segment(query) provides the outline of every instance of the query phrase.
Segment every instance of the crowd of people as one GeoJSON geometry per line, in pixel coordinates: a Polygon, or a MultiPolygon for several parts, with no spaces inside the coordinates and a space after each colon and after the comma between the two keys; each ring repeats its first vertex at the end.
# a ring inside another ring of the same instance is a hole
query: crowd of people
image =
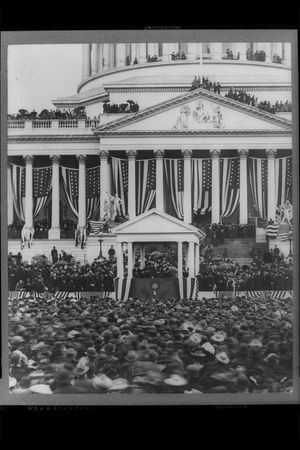
{"type": "Polygon", "coordinates": [[[292,299],[281,300],[270,298],[248,299],[243,296],[233,299],[225,297],[219,299],[175,300],[169,297],[163,300],[130,298],[125,302],[95,297],[88,300],[72,298],[58,301],[50,297],[38,299],[33,296],[25,300],[9,299],[9,387],[11,395],[24,394],[104,394],[175,393],[190,394],[223,393],[291,393],[293,388],[292,370],[293,354],[292,299]]]}
{"type": "Polygon", "coordinates": [[[248,48],[246,52],[246,56],[247,60],[261,61],[264,62],[266,58],[266,54],[264,50],[256,50],[254,53],[252,49],[248,48]]]}
{"type": "MultiPolygon", "coordinates": [[[[133,270],[133,277],[144,278],[158,277],[167,278],[172,278],[177,276],[177,253],[170,248],[166,247],[163,252],[146,250],[145,253],[145,265],[142,269],[140,266],[140,254],[137,253],[133,270]]],[[[184,276],[188,275],[185,272],[184,276]]]]}
{"type": "Polygon", "coordinates": [[[219,82],[212,82],[206,77],[195,76],[192,82],[192,87],[191,85],[190,91],[201,88],[211,91],[215,93],[220,94],[221,88],[221,86],[219,82]]]}
{"type": "Polygon", "coordinates": [[[178,60],[186,60],[187,58],[184,52],[179,52],[179,50],[176,54],[174,51],[169,55],[171,56],[171,60],[173,61],[178,60]]]}
{"type": "Polygon", "coordinates": [[[210,223],[205,223],[198,225],[196,222],[195,225],[205,233],[206,237],[206,241],[210,243],[214,246],[218,246],[219,244],[223,244],[225,239],[230,239],[243,238],[247,237],[250,238],[255,237],[255,224],[219,224],[214,224],[210,223]]]}
{"type": "Polygon", "coordinates": [[[85,264],[75,263],[73,257],[62,250],[52,261],[46,261],[43,264],[39,261],[35,261],[30,264],[9,254],[8,265],[8,287],[9,291],[14,291],[25,290],[29,292],[43,292],[47,289],[49,292],[64,291],[69,291],[73,292],[80,291],[114,291],[114,285],[113,281],[116,275],[116,258],[111,258],[107,259],[102,257],[90,264],[85,264]]]}
{"type": "Polygon", "coordinates": [[[103,104],[103,113],[107,114],[118,113],[134,113],[139,111],[139,105],[135,102],[131,100],[127,100],[127,102],[126,103],[116,104],[106,101],[103,104]]]}
{"type": "Polygon", "coordinates": [[[199,291],[227,291],[270,290],[291,290],[293,286],[293,268],[291,263],[283,259],[279,252],[275,250],[265,251],[261,256],[257,251],[252,250],[250,255],[253,259],[250,264],[241,265],[235,261],[218,254],[216,255],[211,245],[207,245],[202,250],[199,274],[197,276],[199,291]]]}
{"type": "Polygon", "coordinates": [[[233,88],[230,88],[226,95],[224,96],[232,99],[249,105],[274,114],[281,112],[290,112],[292,109],[292,105],[287,99],[285,103],[281,102],[276,101],[274,105],[269,101],[264,101],[258,102],[258,98],[253,95],[248,94],[245,90],[233,88]]]}
{"type": "Polygon", "coordinates": [[[72,109],[57,109],[55,110],[51,109],[49,110],[45,109],[38,113],[34,109],[30,112],[25,109],[20,109],[17,114],[8,114],[8,120],[53,120],[51,119],[66,120],[87,119],[86,111],[84,106],[81,107],[77,107],[72,109]]]}

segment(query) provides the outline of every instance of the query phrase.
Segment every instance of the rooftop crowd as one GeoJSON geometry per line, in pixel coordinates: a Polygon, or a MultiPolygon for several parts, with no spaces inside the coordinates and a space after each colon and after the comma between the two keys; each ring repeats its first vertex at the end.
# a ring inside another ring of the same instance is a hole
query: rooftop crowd
{"type": "Polygon", "coordinates": [[[292,105],[287,99],[285,103],[281,102],[276,101],[275,104],[272,104],[268,101],[264,101],[258,102],[257,98],[253,95],[247,94],[245,90],[240,89],[230,88],[228,92],[225,96],[232,99],[266,111],[274,114],[281,112],[292,112],[292,105]]]}
{"type": "Polygon", "coordinates": [[[292,299],[279,300],[270,298],[249,299],[245,297],[213,299],[183,300],[178,301],[168,298],[163,300],[131,298],[124,302],[95,297],[88,300],[72,298],[58,301],[50,297],[38,299],[33,297],[22,300],[9,300],[9,355],[10,369],[9,384],[11,394],[48,394],[179,393],[190,394],[213,393],[264,393],[291,392],[293,387],[292,374],[293,350],[292,299]]]}
{"type": "Polygon", "coordinates": [[[127,102],[125,103],[118,104],[110,103],[109,101],[105,101],[103,104],[103,113],[107,114],[116,113],[134,113],[139,111],[139,105],[135,102],[131,100],[127,100],[127,102]]]}
{"type": "Polygon", "coordinates": [[[53,120],[51,119],[66,120],[87,119],[85,108],[83,105],[83,107],[79,107],[72,109],[58,109],[54,110],[50,109],[50,110],[45,109],[38,113],[34,109],[30,112],[25,109],[20,109],[17,114],[8,114],[8,120],[53,120]]]}

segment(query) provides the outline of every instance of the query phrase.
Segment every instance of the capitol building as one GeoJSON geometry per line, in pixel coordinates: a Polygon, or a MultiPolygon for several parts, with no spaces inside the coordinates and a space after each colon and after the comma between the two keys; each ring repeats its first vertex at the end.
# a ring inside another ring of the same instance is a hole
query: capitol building
{"type": "Polygon", "coordinates": [[[245,251],[237,254],[234,244],[228,240],[227,251],[229,256],[246,260],[251,245],[277,246],[287,257],[291,243],[279,238],[268,240],[265,221],[275,220],[277,208],[292,201],[292,141],[291,46],[289,42],[261,42],[102,43],[82,43],[82,70],[81,79],[73,96],[51,99],[54,110],[35,113],[26,112],[8,118],[8,251],[14,253],[21,251],[25,259],[30,260],[34,255],[43,253],[50,258],[52,246],[72,254],[79,261],[91,262],[101,254],[106,257],[111,246],[116,250],[118,278],[123,278],[123,259],[125,247],[128,255],[127,276],[132,276],[135,251],[141,251],[141,262],[146,246],[159,250],[168,244],[178,252],[178,278],[185,268],[192,280],[199,271],[199,248],[205,237],[205,229],[211,224],[222,224],[252,230],[250,234],[241,235],[238,246],[245,251]]]}

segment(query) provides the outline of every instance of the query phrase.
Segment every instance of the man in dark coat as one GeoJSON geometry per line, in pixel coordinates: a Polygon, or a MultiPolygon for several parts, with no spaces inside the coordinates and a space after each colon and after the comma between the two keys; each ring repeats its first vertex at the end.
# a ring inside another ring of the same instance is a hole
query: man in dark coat
{"type": "Polygon", "coordinates": [[[58,253],[56,248],[54,247],[56,246],[54,246],[51,252],[52,262],[52,264],[55,264],[58,260],[58,253]]]}

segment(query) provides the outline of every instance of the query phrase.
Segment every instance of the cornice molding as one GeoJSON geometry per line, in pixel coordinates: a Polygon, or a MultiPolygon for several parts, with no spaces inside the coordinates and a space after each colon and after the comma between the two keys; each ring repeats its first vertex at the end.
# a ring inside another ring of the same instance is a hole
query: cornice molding
{"type": "MultiPolygon", "coordinates": [[[[131,86],[126,86],[122,87],[122,86],[110,88],[111,87],[105,87],[108,93],[123,92],[168,92],[172,91],[173,92],[186,92],[190,90],[190,83],[185,86],[179,86],[175,87],[171,85],[169,86],[145,87],[134,86],[130,87],[131,86]]],[[[250,84],[246,85],[238,82],[231,85],[221,87],[221,92],[227,92],[231,88],[235,88],[233,87],[255,91],[290,91],[292,86],[254,86],[250,84]]]]}
{"type": "Polygon", "coordinates": [[[168,99],[162,102],[144,109],[127,117],[123,117],[99,126],[95,129],[93,131],[96,135],[107,129],[111,130],[130,123],[141,120],[147,117],[165,110],[171,109],[176,106],[187,103],[192,100],[198,98],[200,93],[202,98],[214,101],[224,106],[230,107],[238,111],[245,112],[252,116],[266,120],[274,124],[275,123],[287,128],[291,129],[292,123],[283,118],[259,109],[231,99],[224,97],[202,88],[197,89],[171,99],[168,99]]]}
{"type": "Polygon", "coordinates": [[[255,135],[253,136],[262,135],[291,135],[291,130],[264,130],[260,129],[252,130],[254,129],[242,130],[226,130],[222,129],[202,130],[188,130],[184,129],[178,130],[171,129],[171,130],[143,130],[107,131],[102,131],[97,134],[100,136],[147,136],[145,135],[154,136],[160,135],[165,136],[183,136],[188,135],[211,136],[241,135],[255,135]]]}
{"type": "Polygon", "coordinates": [[[49,141],[47,142],[58,141],[68,141],[75,142],[73,141],[86,142],[98,142],[98,137],[93,134],[91,135],[26,135],[8,136],[7,139],[8,142],[22,141],[29,142],[42,142],[49,141]]]}

